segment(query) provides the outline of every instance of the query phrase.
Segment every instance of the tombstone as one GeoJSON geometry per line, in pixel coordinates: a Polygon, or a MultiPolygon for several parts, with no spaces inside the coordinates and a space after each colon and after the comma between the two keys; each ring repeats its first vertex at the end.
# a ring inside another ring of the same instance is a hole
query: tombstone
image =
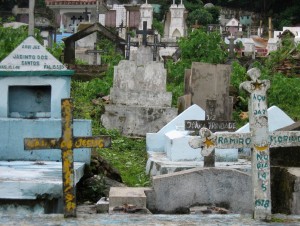
{"type": "Polygon", "coordinates": [[[185,75],[188,77],[185,81],[185,88],[186,92],[185,95],[192,94],[191,103],[199,105],[202,109],[206,110],[206,101],[209,99],[213,99],[217,100],[216,105],[216,112],[215,112],[217,120],[231,120],[232,108],[233,108],[232,101],[232,97],[229,96],[229,85],[230,81],[231,65],[224,65],[220,64],[214,65],[206,63],[192,62],[191,76],[185,75]]]}
{"type": "MultiPolygon", "coordinates": [[[[48,211],[62,212],[62,177],[61,154],[60,150],[48,150],[44,149],[37,151],[24,151],[24,138],[37,137],[60,137],[61,133],[61,98],[70,98],[70,91],[71,75],[73,75],[74,71],[69,70],[54,57],[32,37],[28,37],[10,54],[0,63],[0,88],[2,91],[2,97],[0,101],[0,125],[2,129],[0,135],[0,163],[2,172],[0,182],[1,191],[0,199],[21,200],[31,200],[37,203],[41,200],[41,209],[47,213],[47,208],[54,207],[48,211]],[[7,175],[13,175],[13,182],[7,180],[7,175]],[[31,181],[30,186],[27,181],[31,181]]],[[[91,150],[88,148],[82,148],[74,151],[74,167],[75,175],[74,182],[77,183],[83,175],[85,165],[90,163],[91,150]]],[[[74,134],[77,136],[87,136],[91,135],[91,120],[74,120],[73,124],[74,134]]]]}
{"type": "Polygon", "coordinates": [[[280,45],[280,40],[277,38],[270,38],[268,41],[267,47],[268,53],[275,51],[277,51],[280,45]]]}
{"type": "Polygon", "coordinates": [[[255,44],[252,38],[247,38],[243,39],[244,50],[243,51],[245,56],[247,56],[251,55],[253,60],[254,58],[255,60],[255,44]]]}
{"type": "Polygon", "coordinates": [[[300,146],[300,131],[281,131],[269,132],[268,125],[268,121],[267,100],[266,93],[270,86],[270,81],[266,80],[259,80],[260,72],[257,68],[253,68],[247,72],[252,81],[243,82],[240,86],[250,94],[249,105],[249,115],[250,133],[213,133],[205,127],[200,130],[200,136],[197,138],[192,138],[189,143],[192,147],[197,148],[202,147],[201,151],[203,155],[208,155],[216,148],[222,149],[233,148],[252,148],[252,164],[251,168],[252,172],[252,201],[253,217],[256,219],[267,220],[271,220],[271,208],[272,204],[271,195],[270,159],[269,150],[270,147],[277,147],[300,146]]]}
{"type": "Polygon", "coordinates": [[[105,114],[102,115],[101,119],[105,128],[112,129],[117,129],[125,135],[132,135],[145,136],[147,132],[156,132],[165,124],[177,115],[177,109],[171,107],[172,95],[170,92],[166,92],[166,70],[162,62],[154,62],[151,47],[142,46],[137,49],[137,57],[136,61],[132,60],[124,60],[120,61],[119,65],[114,67],[114,77],[113,86],[110,91],[110,96],[111,104],[105,106],[105,114]]]}

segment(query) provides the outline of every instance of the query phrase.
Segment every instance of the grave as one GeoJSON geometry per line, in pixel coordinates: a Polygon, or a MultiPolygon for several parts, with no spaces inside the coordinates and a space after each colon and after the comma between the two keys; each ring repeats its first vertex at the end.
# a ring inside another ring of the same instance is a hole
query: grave
{"type": "MultiPolygon", "coordinates": [[[[200,152],[194,150],[189,145],[189,141],[191,138],[190,131],[185,127],[186,121],[200,121],[206,118],[205,112],[202,108],[195,104],[194,104],[180,114],[156,133],[146,133],[146,147],[148,154],[148,159],[146,168],[146,172],[153,176],[163,174],[167,174],[197,167],[203,167],[204,163],[204,159],[200,152]]],[[[238,150],[229,149],[227,150],[216,150],[216,166],[222,166],[229,165],[234,168],[239,168],[243,165],[247,164],[246,161],[238,159],[238,150]]]]}
{"type": "MultiPolygon", "coordinates": [[[[61,163],[62,159],[60,150],[49,150],[45,147],[38,151],[25,151],[24,146],[24,138],[37,137],[58,137],[62,134],[61,101],[62,98],[69,98],[70,94],[70,90],[71,76],[74,72],[68,69],[56,59],[42,46],[32,37],[28,37],[8,56],[0,63],[0,88],[2,92],[2,97],[0,101],[0,125],[2,129],[0,135],[0,167],[1,165],[0,181],[1,193],[0,202],[8,201],[10,202],[28,200],[33,202],[40,203],[44,212],[62,212],[62,168],[61,163]]],[[[81,148],[74,151],[74,176],[75,174],[74,183],[77,183],[83,174],[85,164],[89,164],[91,152],[89,148],[81,148]]],[[[86,137],[91,135],[91,120],[73,120],[74,135],[86,137]]]]}
{"type": "Polygon", "coordinates": [[[114,69],[114,77],[113,86],[110,91],[110,104],[105,106],[105,112],[101,117],[102,124],[108,129],[117,129],[122,133],[126,135],[130,135],[145,136],[147,132],[156,132],[165,124],[177,115],[177,109],[171,107],[172,95],[170,92],[166,92],[166,70],[164,67],[163,63],[153,61],[153,55],[151,47],[146,46],[147,42],[146,38],[147,34],[144,29],[143,36],[143,45],[137,49],[136,60],[132,60],[132,56],[130,56],[130,60],[122,60],[114,69]]]}
{"type": "Polygon", "coordinates": [[[191,70],[186,70],[185,75],[184,94],[183,101],[180,101],[181,109],[186,109],[182,106],[189,106],[192,104],[196,104],[206,111],[207,104],[207,100],[216,100],[215,117],[216,120],[231,120],[232,108],[232,97],[229,96],[229,86],[230,80],[231,66],[219,64],[215,65],[206,63],[194,62],[193,61],[191,70]],[[186,98],[189,96],[190,94],[190,98],[186,98]]]}
{"type": "Polygon", "coordinates": [[[270,86],[270,81],[266,80],[259,80],[260,72],[257,68],[253,68],[247,72],[252,81],[243,82],[240,86],[250,94],[249,107],[249,115],[250,133],[213,133],[205,127],[200,130],[200,136],[197,138],[192,138],[189,143],[194,148],[202,147],[202,155],[208,155],[216,148],[222,149],[231,148],[252,148],[252,164],[251,168],[252,172],[252,205],[254,219],[271,220],[271,206],[272,208],[271,191],[270,160],[269,147],[279,147],[300,146],[300,131],[279,131],[269,132],[268,125],[268,117],[266,93],[270,86]]]}

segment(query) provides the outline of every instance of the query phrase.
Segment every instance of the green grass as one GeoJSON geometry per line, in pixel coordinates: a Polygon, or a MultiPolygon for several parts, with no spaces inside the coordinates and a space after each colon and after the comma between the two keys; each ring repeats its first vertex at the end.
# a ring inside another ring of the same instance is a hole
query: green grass
{"type": "Polygon", "coordinates": [[[112,86],[107,78],[102,80],[95,79],[88,82],[72,81],[71,95],[74,101],[74,118],[88,119],[92,119],[92,127],[93,135],[110,135],[112,140],[112,147],[108,149],[98,149],[99,154],[103,157],[115,168],[120,172],[123,182],[128,186],[150,186],[150,177],[145,172],[147,158],[145,138],[130,138],[122,136],[117,130],[106,130],[102,125],[100,120],[102,112],[104,114],[104,104],[101,100],[101,98],[97,98],[100,94],[107,95],[109,91],[109,87],[112,86]],[[93,98],[97,100],[97,104],[92,103],[93,98]]]}

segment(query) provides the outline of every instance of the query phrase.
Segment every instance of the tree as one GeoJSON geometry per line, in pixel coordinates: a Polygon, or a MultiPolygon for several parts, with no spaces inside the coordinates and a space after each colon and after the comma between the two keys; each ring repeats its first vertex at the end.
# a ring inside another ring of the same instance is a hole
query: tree
{"type": "Polygon", "coordinates": [[[216,64],[220,63],[224,63],[227,58],[227,52],[223,49],[224,43],[220,34],[215,32],[209,33],[205,32],[205,31],[200,29],[196,29],[185,38],[181,38],[179,42],[179,46],[181,50],[181,59],[185,61],[194,62],[203,62],[216,64]]]}
{"type": "MultiPolygon", "coordinates": [[[[28,26],[22,26],[16,29],[10,27],[6,28],[0,26],[0,50],[1,48],[0,55],[0,61],[1,61],[11,52],[28,36],[28,26]]],[[[35,29],[35,36],[41,43],[42,39],[39,30],[35,29]]]]}

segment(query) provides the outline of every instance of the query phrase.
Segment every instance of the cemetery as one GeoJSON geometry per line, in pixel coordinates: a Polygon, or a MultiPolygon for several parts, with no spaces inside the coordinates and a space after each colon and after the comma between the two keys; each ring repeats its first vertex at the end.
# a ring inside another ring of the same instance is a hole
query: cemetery
{"type": "Polygon", "coordinates": [[[300,221],[300,136],[299,115],[300,83],[298,70],[299,46],[299,30],[296,17],[285,26],[278,22],[281,17],[262,16],[253,6],[240,10],[226,1],[219,6],[206,1],[196,3],[186,0],[172,0],[167,3],[151,0],[140,1],[68,0],[29,0],[27,4],[0,5],[0,11],[4,13],[0,21],[0,88],[2,96],[0,103],[0,225],[10,222],[22,225],[93,225],[97,224],[170,225],[214,225],[218,224],[243,225],[274,225],[278,222],[296,226],[300,221]],[[10,12],[18,22],[11,22],[9,18],[10,12]],[[45,8],[46,14],[38,8],[45,8]],[[200,13],[207,19],[199,18],[200,13]]]}

